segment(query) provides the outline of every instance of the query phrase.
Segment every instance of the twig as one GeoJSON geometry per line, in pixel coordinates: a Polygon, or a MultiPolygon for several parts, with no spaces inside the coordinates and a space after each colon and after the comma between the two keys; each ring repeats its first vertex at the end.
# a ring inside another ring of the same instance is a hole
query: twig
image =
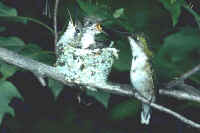
{"type": "MultiPolygon", "coordinates": [[[[133,96],[137,99],[143,102],[143,103],[147,103],[148,104],[152,107],[158,110],[166,113],[171,115],[175,117],[181,121],[193,127],[200,129],[200,124],[194,122],[179,114],[163,106],[159,105],[155,103],[149,103],[149,101],[144,98],[138,93],[131,91],[131,86],[127,85],[122,85],[124,86],[117,84],[115,84],[111,83],[114,85],[108,84],[100,86],[95,85],[95,87],[94,85],[92,86],[97,88],[99,87],[99,89],[102,88],[100,89],[105,88],[102,90],[107,91],[105,90],[109,91],[108,90],[112,92],[113,94],[113,92],[117,92],[117,95],[120,91],[120,94],[129,95],[129,96],[133,96]]],[[[199,96],[198,99],[200,99],[199,96]]]]}
{"type": "Polygon", "coordinates": [[[200,70],[200,64],[196,66],[192,69],[181,76],[180,78],[184,80],[186,79],[200,70]]]}
{"type": "MultiPolygon", "coordinates": [[[[173,87],[181,83],[176,81],[179,81],[177,80],[181,81],[182,80],[183,81],[195,73],[200,70],[200,64],[198,65],[191,70],[182,75],[179,79],[175,80],[172,81],[167,84],[166,87],[169,88],[173,87]]],[[[196,20],[199,30],[200,28],[200,18],[198,14],[192,9],[191,9],[189,5],[185,4],[181,6],[183,7],[183,8],[187,10],[187,11],[193,15],[196,20]]]]}
{"type": "Polygon", "coordinates": [[[33,73],[36,77],[42,86],[45,87],[47,86],[45,79],[41,76],[35,73],[33,73]]]}
{"type": "Polygon", "coordinates": [[[54,20],[54,32],[55,36],[54,43],[54,51],[56,51],[56,44],[58,39],[57,26],[57,14],[59,2],[59,0],[55,0],[54,13],[54,18],[53,16],[54,20]]]}
{"type": "Polygon", "coordinates": [[[184,84],[184,80],[188,78],[192,75],[199,71],[200,69],[200,64],[196,66],[192,69],[185,73],[179,78],[175,80],[170,81],[166,86],[166,88],[171,88],[178,85],[183,84],[184,84]]]}
{"type": "Polygon", "coordinates": [[[196,20],[199,30],[200,30],[200,21],[199,14],[197,13],[187,5],[185,3],[182,7],[184,8],[193,15],[196,20]]]}
{"type": "Polygon", "coordinates": [[[27,21],[33,22],[40,25],[48,30],[52,33],[53,36],[54,34],[54,30],[46,24],[34,18],[27,17],[21,16],[0,16],[0,17],[2,20],[5,19],[18,20],[22,21],[23,20],[26,24],[26,20],[27,21]]]}
{"type": "Polygon", "coordinates": [[[11,51],[8,50],[4,48],[0,48],[0,58],[8,63],[12,64],[21,68],[31,71],[31,72],[40,74],[41,76],[45,76],[50,77],[63,83],[66,84],[71,85],[69,84],[74,85],[66,81],[65,80],[64,75],[58,73],[54,66],[52,67],[36,61],[20,55],[11,51]]]}
{"type": "Polygon", "coordinates": [[[163,106],[153,103],[149,103],[148,100],[147,100],[143,98],[139,95],[136,93],[135,92],[135,97],[139,100],[150,105],[152,107],[158,110],[166,113],[171,115],[175,117],[181,121],[193,127],[200,129],[200,124],[194,122],[179,114],[163,106]]]}
{"type": "Polygon", "coordinates": [[[159,92],[159,94],[173,97],[181,100],[185,100],[192,101],[200,103],[200,97],[198,96],[192,95],[183,91],[175,90],[170,90],[160,89],[159,92]]]}
{"type": "Polygon", "coordinates": [[[47,17],[51,18],[51,13],[49,4],[49,0],[45,0],[45,8],[43,10],[43,15],[47,16],[47,17]]]}
{"type": "Polygon", "coordinates": [[[126,95],[133,96],[139,100],[145,103],[149,104],[154,108],[167,113],[175,117],[185,123],[193,127],[198,128],[200,129],[200,125],[190,120],[175,112],[160,105],[153,103],[151,103],[142,97],[137,93],[133,93],[133,92],[130,88],[132,87],[129,85],[127,85],[112,83],[103,84],[99,83],[82,83],[66,81],[65,78],[65,76],[57,71],[56,68],[52,67],[36,61],[20,55],[4,48],[0,48],[0,59],[6,62],[30,71],[32,72],[36,72],[43,76],[46,76],[61,82],[69,86],[74,86],[72,85],[78,84],[84,86],[88,86],[94,88],[94,87],[102,91],[115,94],[122,95],[126,95]]]}

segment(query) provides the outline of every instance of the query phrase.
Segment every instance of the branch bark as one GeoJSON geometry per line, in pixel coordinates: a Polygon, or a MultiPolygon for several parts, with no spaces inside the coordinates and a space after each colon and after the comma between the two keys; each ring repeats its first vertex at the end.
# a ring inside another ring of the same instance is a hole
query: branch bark
{"type": "Polygon", "coordinates": [[[194,68],[183,74],[180,78],[184,80],[188,78],[200,70],[200,64],[194,67],[194,68]]]}
{"type": "Polygon", "coordinates": [[[173,97],[174,98],[176,98],[180,100],[185,100],[192,101],[200,103],[200,97],[198,96],[193,95],[185,92],[184,91],[174,90],[170,90],[160,89],[159,92],[159,94],[173,97]]]}
{"type": "Polygon", "coordinates": [[[166,88],[171,88],[175,86],[177,86],[181,84],[184,84],[184,80],[185,80],[200,70],[200,64],[196,66],[192,69],[185,73],[177,79],[175,80],[173,80],[166,85],[166,88]]]}
{"type": "MultiPolygon", "coordinates": [[[[101,90],[102,91],[119,95],[130,96],[132,96],[141,101],[148,104],[154,108],[167,113],[175,117],[185,123],[193,127],[200,129],[200,125],[173,111],[167,108],[162,106],[155,103],[149,103],[149,101],[142,97],[136,92],[133,92],[131,88],[133,87],[131,86],[126,84],[108,83],[104,84],[100,83],[89,83],[71,82],[65,80],[65,76],[61,73],[58,72],[55,67],[49,66],[39,62],[20,55],[4,48],[0,48],[0,59],[8,63],[33,72],[39,73],[41,75],[45,77],[49,77],[56,80],[61,82],[66,85],[70,86],[77,85],[85,86],[89,86],[93,88],[97,88],[97,90],[101,90]]],[[[167,90],[161,89],[159,92],[164,95],[174,96],[175,98],[175,93],[167,93],[167,90]]],[[[176,94],[178,94],[180,100],[181,99],[188,99],[189,101],[189,96],[183,95],[185,96],[181,95],[184,93],[180,92],[176,92],[176,94]]],[[[194,97],[192,98],[199,102],[200,98],[200,97],[194,97]]],[[[177,95],[176,96],[177,99],[177,95]]]]}

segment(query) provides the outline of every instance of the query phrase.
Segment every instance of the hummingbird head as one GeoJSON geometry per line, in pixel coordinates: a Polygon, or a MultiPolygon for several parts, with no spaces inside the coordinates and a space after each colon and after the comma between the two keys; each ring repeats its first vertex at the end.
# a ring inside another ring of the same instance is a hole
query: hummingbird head
{"type": "Polygon", "coordinates": [[[152,57],[153,55],[153,54],[148,47],[147,41],[144,35],[142,33],[141,35],[137,35],[137,38],[136,38],[139,43],[138,43],[143,50],[147,55],[148,57],[152,57]]]}
{"type": "Polygon", "coordinates": [[[98,34],[102,32],[102,28],[100,22],[101,24],[101,19],[100,18],[96,18],[96,17],[91,16],[89,17],[85,17],[84,20],[84,28],[89,31],[90,31],[95,34],[98,34]]]}
{"type": "Polygon", "coordinates": [[[83,30],[83,26],[80,21],[77,20],[75,23],[74,28],[75,32],[74,33],[74,41],[78,43],[79,42],[80,42],[82,36],[83,30]]]}
{"type": "Polygon", "coordinates": [[[147,42],[144,36],[145,35],[140,34],[133,36],[129,36],[128,38],[131,43],[132,41],[132,43],[131,47],[135,47],[132,49],[132,52],[135,52],[132,54],[136,54],[143,53],[148,57],[152,57],[153,55],[153,53],[149,50],[147,42]]]}
{"type": "Polygon", "coordinates": [[[80,41],[82,33],[82,23],[81,25],[80,21],[76,20],[78,21],[73,21],[72,17],[69,10],[67,9],[69,16],[69,20],[67,28],[64,33],[62,37],[61,35],[61,40],[64,44],[65,45],[69,44],[74,46],[77,47],[73,44],[75,43],[79,41],[80,41]]]}
{"type": "Polygon", "coordinates": [[[82,29],[82,24],[78,21],[73,22],[71,18],[68,23],[67,29],[66,29],[64,33],[60,38],[60,40],[59,40],[57,45],[58,45],[62,44],[63,46],[68,45],[72,46],[73,47],[78,47],[80,41],[82,37],[83,27],[82,29]]]}
{"type": "Polygon", "coordinates": [[[101,33],[102,33],[102,29],[100,25],[100,20],[94,17],[85,17],[83,21],[83,26],[82,31],[83,29],[82,37],[80,43],[81,48],[86,49],[91,47],[92,45],[95,49],[96,47],[96,43],[95,36],[101,33]]]}

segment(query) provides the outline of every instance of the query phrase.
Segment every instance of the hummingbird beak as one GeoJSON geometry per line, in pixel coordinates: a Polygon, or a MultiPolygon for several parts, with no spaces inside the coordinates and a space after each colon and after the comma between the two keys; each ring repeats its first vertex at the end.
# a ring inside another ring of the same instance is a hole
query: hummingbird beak
{"type": "Polygon", "coordinates": [[[98,23],[96,26],[97,30],[100,32],[102,32],[103,31],[101,25],[98,23]]]}
{"type": "Polygon", "coordinates": [[[104,31],[102,26],[98,23],[96,26],[96,29],[100,32],[105,34],[108,35],[108,33],[104,31]]]}
{"type": "Polygon", "coordinates": [[[75,26],[75,23],[74,23],[70,12],[68,8],[67,9],[69,15],[70,19],[70,20],[73,26],[75,26]]]}

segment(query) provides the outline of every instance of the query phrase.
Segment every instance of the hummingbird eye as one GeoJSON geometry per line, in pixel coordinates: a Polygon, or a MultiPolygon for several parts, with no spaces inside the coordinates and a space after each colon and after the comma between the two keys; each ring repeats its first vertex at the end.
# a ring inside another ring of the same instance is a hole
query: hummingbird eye
{"type": "Polygon", "coordinates": [[[80,33],[80,30],[78,29],[76,29],[76,33],[80,33]]]}
{"type": "Polygon", "coordinates": [[[90,21],[89,21],[85,24],[88,26],[92,26],[93,23],[90,21]]]}
{"type": "Polygon", "coordinates": [[[87,24],[92,25],[92,22],[91,21],[87,24]]]}
{"type": "Polygon", "coordinates": [[[137,56],[132,57],[134,58],[135,61],[137,58],[137,56]]]}

